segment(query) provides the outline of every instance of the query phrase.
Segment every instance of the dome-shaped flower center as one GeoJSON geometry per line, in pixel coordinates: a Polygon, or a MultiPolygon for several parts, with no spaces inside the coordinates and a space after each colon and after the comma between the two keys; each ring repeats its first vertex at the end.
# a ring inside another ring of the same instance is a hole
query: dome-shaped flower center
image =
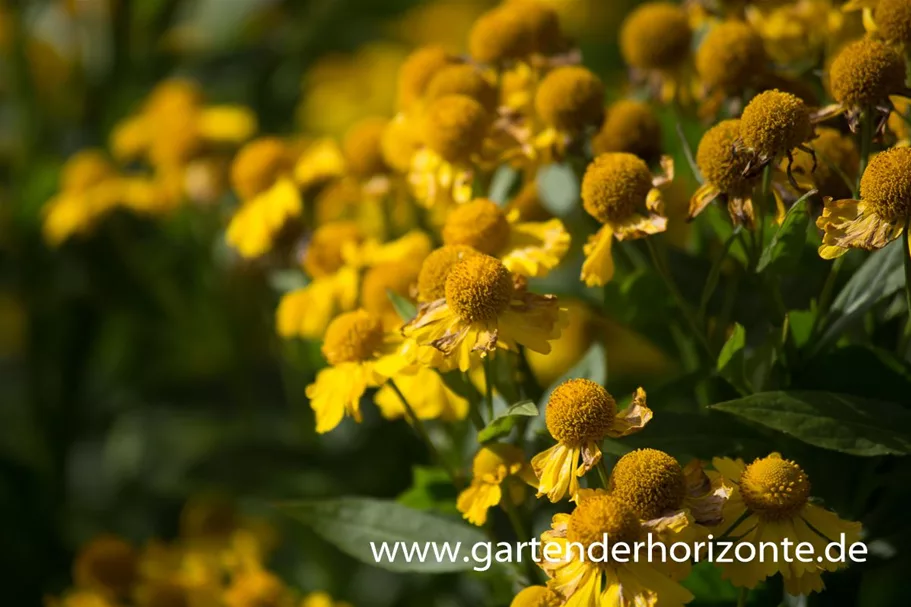
{"type": "MultiPolygon", "coordinates": [[[[633,510],[622,500],[611,495],[599,493],[582,500],[572,513],[567,526],[567,541],[580,544],[587,549],[595,543],[604,543],[606,534],[609,543],[625,542],[632,544],[642,536],[642,527],[639,519],[633,510]]],[[[597,554],[592,550],[591,558],[602,560],[604,554],[597,554]]]]}
{"type": "Polygon", "coordinates": [[[861,199],[871,205],[878,216],[889,221],[904,219],[911,214],[911,148],[891,148],[874,156],[865,170],[861,180],[860,189],[861,199]]]}
{"type": "Polygon", "coordinates": [[[498,481],[502,480],[501,475],[515,465],[523,463],[525,455],[519,447],[503,443],[495,443],[481,448],[475,456],[472,466],[473,478],[478,479],[496,477],[498,481]]]}
{"type": "Polygon", "coordinates": [[[642,5],[629,14],[621,27],[620,36],[620,45],[624,59],[631,67],[647,70],[668,70],[677,67],[689,57],[692,34],[686,13],[680,6],[669,2],[651,2],[642,5]]]}
{"type": "Polygon", "coordinates": [[[511,9],[505,4],[482,14],[474,23],[469,33],[468,42],[469,53],[476,62],[484,64],[495,64],[524,57],[532,53],[534,42],[533,36],[520,12],[511,9]]]}
{"type": "Polygon", "coordinates": [[[90,149],[78,152],[68,159],[63,168],[60,181],[61,190],[71,192],[83,192],[115,174],[114,167],[99,150],[90,149]]]}
{"type": "Polygon", "coordinates": [[[716,88],[731,91],[738,91],[748,85],[765,70],[766,56],[762,39],[748,23],[737,21],[728,21],[717,26],[706,35],[696,55],[696,64],[698,73],[704,84],[711,88],[716,88]]]}
{"type": "Polygon", "coordinates": [[[363,234],[356,223],[348,221],[338,221],[323,225],[314,232],[307,247],[303,262],[304,268],[311,277],[317,278],[333,274],[343,266],[344,262],[342,251],[345,245],[351,243],[357,244],[363,240],[363,234]]]}
{"type": "Polygon", "coordinates": [[[880,41],[869,39],[862,39],[845,46],[832,62],[829,72],[829,85],[833,98],[844,105],[864,107],[883,102],[890,95],[900,93],[904,88],[906,71],[904,58],[896,50],[880,41]]]}
{"type": "Polygon", "coordinates": [[[769,158],[786,153],[812,138],[813,130],[809,109],[801,99],[789,93],[782,92],[776,89],[758,94],[745,108],[740,121],[740,134],[744,144],[760,156],[769,158]]]}
{"type": "Polygon", "coordinates": [[[423,302],[429,302],[445,298],[445,289],[446,281],[453,266],[459,263],[469,256],[478,254],[478,251],[467,245],[444,245],[430,254],[423,262],[418,277],[418,301],[423,302]]]}
{"type": "Polygon", "coordinates": [[[381,145],[382,138],[388,121],[382,118],[366,118],[355,124],[347,131],[342,142],[342,149],[349,171],[357,177],[365,178],[386,172],[387,168],[382,152],[381,145]]]}
{"type": "Polygon", "coordinates": [[[135,581],[137,573],[138,558],[136,552],[132,546],[119,538],[105,536],[92,541],[77,558],[75,565],[75,580],[78,585],[88,588],[103,589],[118,595],[127,593],[135,581]]]}
{"type": "Polygon", "coordinates": [[[761,459],[757,459],[745,469],[740,479],[740,488],[744,502],[747,508],[764,517],[772,519],[789,517],[798,512],[809,501],[810,485],[807,475],[795,462],[783,459],[776,454],[761,459]]]}
{"type": "Polygon", "coordinates": [[[445,293],[447,304],[462,319],[471,322],[493,320],[508,307],[514,291],[514,285],[512,275],[500,261],[486,255],[479,254],[470,256],[453,266],[445,284],[445,293]]]}
{"type": "Polygon", "coordinates": [[[661,151],[661,128],[659,120],[650,106],[646,103],[634,100],[621,100],[608,107],[603,125],[597,135],[593,138],[592,145],[593,152],[597,155],[609,152],[624,152],[632,154],[649,161],[657,159],[661,151]]]}
{"type": "Polygon", "coordinates": [[[397,102],[400,110],[407,111],[419,100],[423,97],[430,81],[442,68],[456,61],[455,57],[451,55],[441,46],[429,45],[417,49],[408,56],[399,68],[397,80],[397,102]]]}
{"type": "Polygon", "coordinates": [[[417,281],[420,267],[414,260],[401,261],[382,263],[373,267],[365,273],[362,283],[361,294],[361,300],[363,308],[370,313],[380,317],[397,321],[399,317],[389,296],[389,291],[407,299],[410,295],[411,289],[417,281]]]}
{"type": "Polygon", "coordinates": [[[616,416],[616,403],[612,396],[600,385],[590,380],[580,378],[567,380],[554,389],[547,404],[545,416],[546,425],[551,435],[560,442],[573,447],[581,445],[589,441],[601,441],[607,434],[616,416]]]}
{"type": "Polygon", "coordinates": [[[649,192],[652,188],[652,178],[647,165],[642,159],[627,153],[608,153],[597,156],[588,167],[582,180],[581,193],[584,209],[601,223],[621,222],[627,219],[640,208],[644,209],[649,192]]]}
{"type": "Polygon", "coordinates": [[[641,519],[648,520],[656,518],[669,511],[677,510],[682,506],[686,491],[686,483],[683,471],[676,459],[661,451],[653,449],[640,449],[622,456],[612,471],[610,479],[610,489],[612,494],[627,503],[641,519]]]}
{"type": "Polygon", "coordinates": [[[263,192],[273,185],[279,176],[290,171],[292,163],[288,148],[282,140],[276,137],[263,137],[246,144],[237,154],[231,168],[231,178],[232,186],[242,200],[248,200],[263,192]]]}
{"type": "Polygon", "coordinates": [[[598,126],[602,122],[604,111],[604,86],[600,79],[588,69],[578,66],[564,66],[553,70],[540,83],[535,96],[535,110],[546,124],[560,130],[577,133],[588,127],[598,126]]]}
{"type": "Polygon", "coordinates": [[[427,107],[424,117],[422,135],[424,143],[432,150],[449,162],[463,162],[468,160],[471,155],[480,151],[488,126],[488,115],[481,104],[472,98],[462,95],[449,95],[435,100],[427,107]]]}
{"type": "Polygon", "coordinates": [[[874,18],[877,28],[877,32],[886,41],[908,44],[911,40],[911,4],[906,0],[879,0],[874,11],[874,18]]]}
{"type": "Polygon", "coordinates": [[[498,104],[498,91],[476,66],[468,64],[455,64],[444,67],[431,80],[426,91],[426,100],[430,102],[436,99],[450,95],[463,95],[476,100],[489,112],[494,112],[498,104]]]}
{"type": "Polygon", "coordinates": [[[383,343],[383,325],[380,318],[363,310],[358,310],[342,314],[332,321],[327,328],[322,347],[322,352],[327,361],[332,365],[337,365],[350,362],[362,362],[373,358],[383,343]]]}
{"type": "Polygon", "coordinates": [[[485,199],[476,200],[457,206],[448,215],[442,231],[443,242],[448,245],[468,245],[481,252],[490,255],[496,254],[506,246],[510,233],[510,226],[503,211],[492,201],[485,199]]]}
{"type": "Polygon", "coordinates": [[[732,119],[723,121],[711,128],[703,135],[698,148],[696,157],[698,168],[708,183],[712,184],[722,192],[731,195],[745,195],[751,190],[756,180],[744,178],[743,173],[749,161],[747,155],[734,153],[734,143],[740,136],[740,120],[732,119]]]}

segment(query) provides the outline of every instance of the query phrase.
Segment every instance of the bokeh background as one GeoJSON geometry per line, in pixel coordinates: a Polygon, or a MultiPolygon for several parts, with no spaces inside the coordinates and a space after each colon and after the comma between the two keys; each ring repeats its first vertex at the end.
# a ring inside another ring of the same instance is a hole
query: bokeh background
{"type": "MultiPolygon", "coordinates": [[[[48,247],[41,234],[42,206],[57,190],[62,163],[78,149],[106,145],[114,125],[135,110],[157,81],[177,75],[199,81],[210,103],[246,104],[256,112],[262,133],[339,135],[360,117],[393,114],[396,68],[411,49],[432,42],[462,51],[471,20],[494,3],[474,0],[4,0],[0,3],[0,497],[0,573],[4,605],[31,606],[69,586],[73,557],[82,544],[102,532],[115,533],[139,545],[153,537],[173,538],[182,506],[190,497],[213,494],[238,499],[241,507],[256,514],[271,500],[340,495],[398,496],[411,485],[413,466],[426,464],[426,452],[405,423],[380,421],[370,409],[363,425],[348,424],[317,440],[303,390],[316,370],[318,344],[283,343],[275,336],[273,314],[280,293],[260,267],[237,263],[221,236],[232,205],[184,206],[163,221],[116,211],[87,239],[75,239],[58,248],[48,247]]],[[[282,540],[270,567],[303,591],[324,590],[358,605],[480,604],[485,588],[478,577],[398,575],[359,565],[300,527],[277,522],[282,540]]],[[[609,83],[624,76],[614,37],[630,1],[550,0],[561,13],[564,30],[579,41],[588,66],[609,83]]],[[[641,365],[653,364],[648,350],[641,365]]]]}

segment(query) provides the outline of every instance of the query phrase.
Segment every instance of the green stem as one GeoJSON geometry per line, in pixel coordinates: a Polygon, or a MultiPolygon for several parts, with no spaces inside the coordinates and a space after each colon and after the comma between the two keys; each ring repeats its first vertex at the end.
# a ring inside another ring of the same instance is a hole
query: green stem
{"type": "MultiPolygon", "coordinates": [[[[501,501],[501,505],[506,513],[512,528],[517,538],[518,542],[523,542],[531,538],[531,533],[526,527],[515,504],[512,503],[508,484],[504,486],[503,497],[501,501]]],[[[525,574],[530,585],[540,581],[540,571],[529,553],[528,558],[520,556],[525,568],[525,574]]]]}
{"type": "Polygon", "coordinates": [[[520,345],[518,348],[518,363],[519,371],[522,377],[521,385],[525,398],[529,398],[537,404],[542,399],[544,392],[533,371],[528,361],[525,347],[520,345]]]}
{"type": "Polygon", "coordinates": [[[606,464],[602,456],[597,465],[598,472],[602,485],[604,489],[608,489],[609,485],[609,481],[610,475],[607,469],[606,464]]]}
{"type": "Polygon", "coordinates": [[[433,443],[422,420],[418,416],[400,389],[391,378],[387,381],[402,403],[410,423],[425,444],[432,458],[447,472],[456,488],[461,490],[462,484],[457,473],[442,456],[433,443]]]}
{"type": "Polygon", "coordinates": [[[711,360],[715,360],[715,356],[703,330],[700,327],[697,318],[675,283],[664,261],[653,242],[654,238],[650,237],[644,239],[647,245],[656,269],[661,276],[676,302],[690,329],[711,360]]]}
{"type": "Polygon", "coordinates": [[[856,198],[860,198],[860,184],[862,176],[867,166],[872,149],[873,131],[873,121],[871,116],[871,112],[868,108],[862,116],[861,127],[860,156],[860,162],[856,185],[854,193],[856,198]]]}
{"type": "Polygon", "coordinates": [[[911,241],[911,235],[909,235],[909,228],[911,228],[911,217],[905,219],[902,242],[905,277],[905,288],[906,304],[908,308],[909,315],[906,322],[903,334],[900,340],[900,355],[904,358],[908,343],[911,338],[911,246],[911,241]]]}
{"type": "Polygon", "coordinates": [[[747,598],[749,592],[747,588],[741,588],[739,594],[737,605],[739,607],[745,607],[747,604],[747,598]]]}
{"type": "Polygon", "coordinates": [[[484,359],[485,385],[488,420],[493,420],[494,416],[493,381],[494,376],[492,354],[488,354],[484,359]]]}
{"type": "Polygon", "coordinates": [[[823,320],[831,303],[834,294],[834,290],[840,269],[844,262],[844,256],[840,256],[832,263],[828,274],[817,303],[817,313],[811,330],[811,334],[814,338],[820,330],[824,328],[823,320]]]}
{"type": "Polygon", "coordinates": [[[732,245],[742,231],[742,225],[737,225],[725,242],[722,249],[714,260],[704,286],[700,301],[700,305],[697,315],[697,320],[701,325],[705,322],[707,311],[707,307],[719,281],[721,270],[724,262],[727,258],[732,245]]]}

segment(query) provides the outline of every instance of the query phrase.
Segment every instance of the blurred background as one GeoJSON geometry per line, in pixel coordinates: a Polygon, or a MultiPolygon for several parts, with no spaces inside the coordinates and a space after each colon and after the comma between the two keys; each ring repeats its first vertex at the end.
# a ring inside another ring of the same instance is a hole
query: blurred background
{"type": "MultiPolygon", "coordinates": [[[[62,163],[79,149],[107,146],[114,126],[136,111],[157,82],[183,76],[199,83],[208,104],[241,104],[255,111],[261,133],[339,136],[360,117],[393,114],[396,69],[416,46],[434,42],[462,52],[471,20],[494,3],[477,0],[1,0],[0,5],[0,493],[0,563],[4,605],[33,606],[70,585],[73,556],[86,541],[106,531],[141,546],[153,537],[173,538],[186,500],[210,495],[237,501],[239,508],[256,515],[271,500],[340,495],[397,497],[412,485],[413,467],[427,464],[425,450],[404,422],[381,422],[371,407],[363,424],[348,423],[317,440],[304,390],[317,368],[318,344],[282,341],[274,335],[275,277],[256,264],[240,263],[224,244],[223,229],[236,201],[185,204],[162,219],[116,211],[88,237],[51,247],[42,233],[43,206],[59,190],[62,163]]],[[[303,529],[274,522],[282,539],[269,566],[301,591],[323,590],[357,605],[448,605],[508,602],[512,588],[493,598],[479,576],[401,576],[357,564],[303,529]]],[[[579,42],[587,65],[610,85],[624,76],[615,41],[618,21],[633,2],[609,0],[548,0],[561,14],[564,30],[579,42]]],[[[632,348],[630,372],[648,371],[661,357],[656,351],[632,348]]],[[[624,387],[623,368],[612,370],[612,381],[624,387]]]]}

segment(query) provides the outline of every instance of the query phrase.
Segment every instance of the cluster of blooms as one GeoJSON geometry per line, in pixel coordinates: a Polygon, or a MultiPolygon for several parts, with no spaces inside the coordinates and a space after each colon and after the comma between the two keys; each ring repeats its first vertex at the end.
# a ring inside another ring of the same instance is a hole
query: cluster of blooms
{"type": "MultiPolygon", "coordinates": [[[[466,57],[432,45],[416,49],[398,69],[396,115],[365,119],[351,126],[342,140],[265,136],[241,146],[230,165],[229,183],[240,204],[227,227],[227,240],[242,258],[271,266],[302,268],[308,284],[283,296],[275,318],[281,338],[320,339],[327,364],[307,390],[319,433],[332,431],[348,416],[359,422],[365,394],[376,388],[373,400],[386,418],[406,417],[427,440],[422,420],[490,422],[479,408],[482,393],[492,394],[491,358],[504,357],[515,369],[514,377],[528,379],[528,355],[547,355],[570,322],[570,305],[531,288],[561,263],[570,248],[570,232],[546,209],[537,186],[538,169],[556,162],[586,163],[580,190],[582,208],[599,226],[585,243],[580,281],[601,287],[614,277],[613,242],[649,238],[669,228],[663,191],[674,180],[674,163],[664,154],[656,105],[666,104],[715,124],[703,134],[692,167],[702,185],[692,194],[687,215],[692,220],[715,200],[725,205],[734,224],[747,230],[781,219],[795,201],[815,189],[821,194],[819,255],[830,260],[851,248],[879,249],[903,234],[911,217],[911,148],[903,146],[908,137],[905,45],[911,43],[911,5],[905,0],[854,1],[802,0],[651,2],[640,5],[622,23],[619,40],[632,85],[643,94],[605,105],[605,87],[563,32],[554,10],[536,0],[508,0],[479,17],[469,32],[466,57]],[[506,165],[521,180],[511,199],[500,205],[488,198],[493,172],[506,165]],[[824,87],[833,104],[822,106],[806,75],[825,64],[824,87]],[[472,380],[474,393],[456,393],[444,377],[457,370],[472,380]],[[894,146],[872,155],[874,140],[894,146]],[[859,147],[846,130],[861,131],[859,147]]],[[[544,416],[555,445],[528,460],[521,447],[503,442],[483,445],[473,461],[471,482],[458,498],[458,508],[472,524],[484,525],[489,507],[521,504],[528,484],[552,502],[573,501],[573,513],[556,515],[545,539],[590,545],[604,535],[631,542],[649,532],[668,542],[704,539],[709,532],[751,543],[788,538],[821,546],[842,534],[855,541],[861,528],[810,502],[810,481],[799,465],[774,453],[748,464],[723,458],[681,466],[671,455],[651,449],[633,450],[608,471],[602,463],[600,442],[640,431],[653,416],[641,387],[623,410],[603,387],[586,379],[569,379],[552,391],[544,416]],[[579,480],[596,469],[601,489],[585,489],[579,480]]],[[[168,192],[204,198],[218,189],[219,147],[252,137],[253,121],[235,108],[205,107],[187,83],[161,84],[141,114],[121,126],[114,138],[115,155],[146,159],[168,192]]],[[[540,564],[550,581],[522,591],[513,605],[677,605],[692,597],[679,583],[691,568],[674,563],[593,563],[573,561],[540,564]]],[[[89,223],[69,207],[107,209],[114,200],[138,207],[147,195],[119,176],[108,193],[109,166],[94,155],[76,157],[67,171],[62,194],[50,204],[47,225],[54,242],[89,223]]],[[[725,577],[747,589],[779,572],[791,594],[822,590],[822,573],[840,564],[738,563],[723,567],[725,577]]]]}
{"type": "Polygon", "coordinates": [[[59,596],[46,599],[47,607],[348,607],[347,603],[335,602],[327,593],[317,592],[302,596],[267,569],[265,563],[276,542],[275,530],[263,520],[241,516],[229,501],[213,496],[199,496],[188,501],[181,514],[179,538],[171,542],[153,540],[140,549],[122,538],[112,535],[97,536],[81,548],[73,564],[73,587],[59,596]]]}

